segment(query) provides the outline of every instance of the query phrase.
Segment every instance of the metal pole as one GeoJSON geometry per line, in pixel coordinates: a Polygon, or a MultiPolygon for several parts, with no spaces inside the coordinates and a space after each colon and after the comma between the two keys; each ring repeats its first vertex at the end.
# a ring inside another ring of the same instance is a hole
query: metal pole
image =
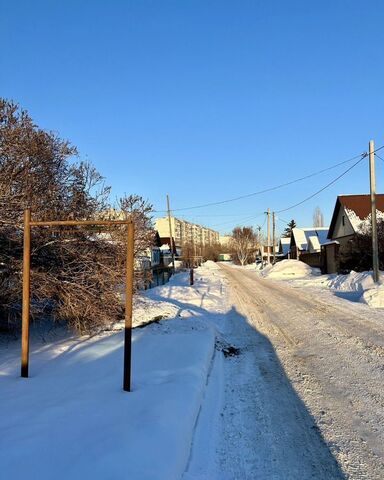
{"type": "Polygon", "coordinates": [[[373,274],[374,282],[378,283],[379,279],[379,269],[378,246],[377,228],[376,207],[376,187],[375,164],[375,152],[374,142],[372,139],[369,143],[369,155],[370,177],[370,186],[371,208],[372,239],[372,246],[373,268],[373,274]]]}
{"type": "Polygon", "coordinates": [[[29,208],[24,211],[24,230],[23,253],[23,276],[22,299],[22,342],[21,365],[21,377],[28,378],[29,368],[29,335],[30,313],[30,253],[31,231],[30,223],[31,219],[31,213],[29,208]]]}
{"type": "Polygon", "coordinates": [[[175,245],[173,240],[172,229],[171,220],[170,209],[170,205],[169,196],[167,193],[167,207],[168,215],[169,229],[170,241],[170,245],[172,260],[173,268],[173,272],[175,272],[175,254],[174,256],[175,245]]]}
{"type": "Polygon", "coordinates": [[[127,249],[126,272],[126,286],[125,317],[124,353],[123,391],[131,392],[131,362],[132,340],[132,315],[133,293],[134,263],[134,226],[133,222],[130,222],[127,227],[127,249]]]}
{"type": "Polygon", "coordinates": [[[275,212],[273,212],[272,214],[273,222],[273,226],[272,224],[273,230],[272,238],[273,246],[272,244],[273,258],[273,264],[275,264],[276,260],[276,250],[275,246],[276,242],[275,233],[276,235],[275,215],[275,212]]]}

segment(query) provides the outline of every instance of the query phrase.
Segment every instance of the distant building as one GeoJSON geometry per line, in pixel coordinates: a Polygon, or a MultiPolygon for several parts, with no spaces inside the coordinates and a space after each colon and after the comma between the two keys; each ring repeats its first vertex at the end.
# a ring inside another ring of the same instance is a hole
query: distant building
{"type": "MultiPolygon", "coordinates": [[[[176,247],[182,247],[183,244],[190,243],[202,246],[210,245],[219,243],[219,233],[209,228],[183,220],[177,218],[172,216],[171,219],[171,227],[176,247]]],[[[162,239],[166,237],[169,239],[170,234],[168,217],[157,218],[155,222],[155,227],[162,239]]]]}
{"type": "Polygon", "coordinates": [[[219,242],[222,247],[228,248],[230,245],[230,244],[232,237],[229,235],[220,235],[219,238],[219,242]]]}

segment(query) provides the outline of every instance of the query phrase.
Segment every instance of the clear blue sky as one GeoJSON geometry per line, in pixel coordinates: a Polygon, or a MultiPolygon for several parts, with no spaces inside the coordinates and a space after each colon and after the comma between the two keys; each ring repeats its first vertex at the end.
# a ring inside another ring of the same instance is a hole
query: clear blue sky
{"type": "MultiPolygon", "coordinates": [[[[13,99],[25,107],[40,126],[56,131],[78,147],[81,157],[91,160],[112,186],[114,194],[137,193],[147,198],[159,209],[165,208],[165,194],[169,192],[174,208],[222,200],[278,184],[351,157],[367,149],[369,138],[375,139],[377,146],[384,145],[384,61],[384,2],[353,0],[312,1],[140,0],[133,1],[59,0],[0,0],[0,25],[2,36],[0,59],[0,95],[13,99]]],[[[225,232],[245,218],[269,208],[278,210],[309,195],[345,169],[341,168],[279,191],[221,206],[183,212],[183,217],[206,224],[225,232]]],[[[320,204],[328,222],[338,193],[368,193],[368,171],[366,161],[328,190],[299,208],[280,215],[285,219],[295,218],[300,226],[311,226],[313,209],[320,204]]],[[[378,188],[383,191],[384,163],[378,161],[378,188]]],[[[256,225],[264,221],[259,216],[244,223],[256,225]]]]}

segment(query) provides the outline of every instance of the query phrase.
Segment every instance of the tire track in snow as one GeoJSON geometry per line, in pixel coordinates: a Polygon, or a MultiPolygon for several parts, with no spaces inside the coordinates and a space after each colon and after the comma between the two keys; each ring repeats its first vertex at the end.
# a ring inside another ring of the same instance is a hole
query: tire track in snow
{"type": "Polygon", "coordinates": [[[265,335],[272,341],[283,364],[294,386],[318,421],[318,425],[334,454],[344,469],[347,478],[358,479],[384,479],[384,411],[382,346],[384,342],[384,330],[375,319],[364,320],[359,313],[353,312],[343,304],[339,306],[328,305],[321,300],[306,295],[301,291],[269,281],[260,279],[252,272],[223,267],[236,292],[235,303],[239,305],[241,312],[265,335]]]}

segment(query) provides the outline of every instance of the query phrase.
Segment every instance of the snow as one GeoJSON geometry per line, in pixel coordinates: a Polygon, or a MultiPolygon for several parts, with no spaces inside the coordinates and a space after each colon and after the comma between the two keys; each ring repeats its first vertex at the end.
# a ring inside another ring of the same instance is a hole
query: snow
{"type": "Polygon", "coordinates": [[[360,302],[365,303],[371,307],[376,308],[384,308],[384,290],[383,285],[379,285],[381,286],[364,291],[361,297],[360,298],[360,302]]]}
{"type": "Polygon", "coordinates": [[[319,269],[313,268],[309,266],[303,262],[296,260],[291,260],[289,259],[278,262],[274,265],[270,265],[264,268],[261,272],[261,276],[275,279],[298,278],[303,278],[320,275],[319,269]]]}
{"type": "Polygon", "coordinates": [[[352,271],[348,274],[334,274],[322,275],[319,269],[313,268],[298,260],[284,260],[273,265],[269,265],[259,272],[262,277],[277,280],[287,281],[299,287],[328,289],[336,294],[343,293],[347,295],[350,300],[359,301],[368,305],[373,308],[384,308],[384,272],[380,272],[381,281],[376,285],[373,279],[373,275],[372,271],[357,272],[352,271]]]}
{"type": "Polygon", "coordinates": [[[308,250],[311,252],[318,252],[321,250],[321,246],[319,240],[320,239],[316,236],[309,236],[308,239],[308,250]]]}
{"type": "Polygon", "coordinates": [[[353,292],[351,291],[361,292],[375,287],[375,285],[372,272],[356,272],[352,270],[349,274],[332,276],[331,277],[328,284],[332,290],[346,291],[353,292]]]}
{"type": "MultiPolygon", "coordinates": [[[[345,211],[348,217],[355,232],[364,233],[371,228],[371,213],[365,218],[361,218],[357,215],[355,211],[352,210],[345,207],[345,211]]],[[[384,221],[384,212],[380,211],[381,210],[376,209],[376,215],[378,222],[379,220],[384,221]]]]}
{"type": "Polygon", "coordinates": [[[328,227],[304,228],[300,228],[296,227],[292,229],[292,234],[294,237],[296,245],[300,250],[308,250],[308,245],[310,237],[317,237],[318,241],[320,245],[327,242],[328,231],[329,231],[328,227]]]}
{"type": "Polygon", "coordinates": [[[180,478],[188,465],[195,428],[215,355],[215,343],[219,335],[217,327],[223,320],[223,279],[218,273],[218,266],[208,263],[196,270],[194,287],[189,286],[187,273],[176,274],[168,284],[146,292],[141,299],[136,299],[134,324],[139,325],[162,317],[167,319],[133,331],[133,350],[132,393],[122,392],[123,331],[106,332],[93,338],[61,338],[46,345],[36,336],[31,343],[30,379],[19,378],[19,342],[10,342],[1,345],[0,428],[0,460],[2,477],[17,480],[32,476],[40,480],[63,479],[111,479],[170,480],[180,478]]]}
{"type": "Polygon", "coordinates": [[[168,284],[149,290],[135,299],[134,326],[133,337],[133,389],[131,393],[121,392],[123,325],[92,338],[62,336],[48,342],[35,333],[31,346],[31,379],[19,378],[19,342],[0,343],[0,461],[2,478],[17,480],[29,477],[44,480],[84,479],[183,480],[233,480],[237,478],[272,478],[279,480],[306,478],[362,478],[379,479],[382,466],[384,421],[382,406],[382,356],[384,345],[382,314],[361,303],[353,303],[334,296],[332,292],[372,292],[370,275],[353,272],[347,276],[321,276],[318,271],[297,260],[285,260],[258,273],[254,265],[245,268],[207,262],[195,271],[195,285],[190,288],[188,271],[175,275],[168,284]],[[238,349],[238,354],[225,359],[221,352],[229,343],[238,349]]]}
{"type": "Polygon", "coordinates": [[[382,480],[384,476],[384,402],[383,377],[384,328],[382,312],[357,302],[353,302],[327,288],[319,288],[322,276],[310,276],[301,279],[281,280],[263,278],[256,272],[222,265],[230,281],[233,310],[231,341],[240,348],[242,354],[225,363],[232,380],[226,387],[226,400],[224,409],[222,461],[226,475],[206,478],[223,479],[254,478],[284,480],[291,479],[319,479],[382,480]]]}

